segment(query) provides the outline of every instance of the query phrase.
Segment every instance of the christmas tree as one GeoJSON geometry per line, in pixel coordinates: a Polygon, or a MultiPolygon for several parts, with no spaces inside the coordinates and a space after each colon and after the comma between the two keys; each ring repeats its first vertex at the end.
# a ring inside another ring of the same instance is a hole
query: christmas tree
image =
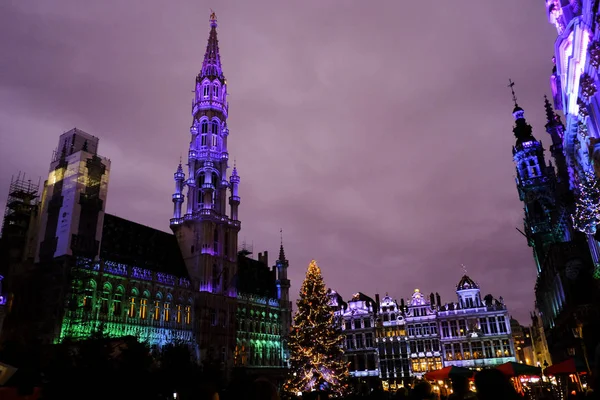
{"type": "Polygon", "coordinates": [[[577,200],[575,213],[572,215],[574,228],[586,234],[594,234],[596,231],[596,226],[599,221],[600,205],[600,192],[598,187],[598,183],[594,174],[590,172],[585,172],[582,182],[579,185],[579,197],[577,200]]]}
{"type": "Polygon", "coordinates": [[[297,310],[294,317],[294,326],[289,336],[288,343],[290,354],[290,377],[283,387],[287,392],[294,394],[299,392],[324,391],[340,396],[348,393],[348,369],[343,357],[343,337],[340,330],[335,321],[334,311],[330,305],[323,279],[318,264],[314,260],[309,263],[307,274],[300,291],[300,296],[297,302],[297,310]]]}

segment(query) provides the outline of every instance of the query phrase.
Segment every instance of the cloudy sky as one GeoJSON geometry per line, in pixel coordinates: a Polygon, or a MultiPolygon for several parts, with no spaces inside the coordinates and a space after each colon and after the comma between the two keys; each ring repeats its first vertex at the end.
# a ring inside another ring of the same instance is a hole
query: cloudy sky
{"type": "Polygon", "coordinates": [[[513,314],[525,323],[532,305],[535,270],[530,249],[515,227],[522,227],[522,207],[516,194],[512,156],[512,105],[507,79],[515,80],[517,95],[536,136],[545,142],[543,96],[548,93],[555,30],[547,22],[543,2],[515,0],[493,1],[467,0],[386,1],[310,0],[287,2],[261,0],[215,1],[104,0],[96,3],[73,0],[8,0],[0,3],[0,203],[3,209],[11,175],[23,171],[34,179],[47,174],[49,161],[60,134],[76,126],[100,138],[100,153],[112,160],[107,212],[167,231],[172,212],[173,174],[180,156],[187,154],[193,84],[200,67],[208,35],[210,7],[217,11],[222,62],[230,91],[230,158],[236,158],[241,177],[240,236],[257,251],[270,250],[273,261],[278,251],[280,227],[291,266],[292,292],[296,295],[310,259],[316,258],[328,283],[346,297],[358,291],[408,297],[414,289],[440,292],[443,301],[451,301],[464,264],[485,293],[504,297],[513,314]]]}

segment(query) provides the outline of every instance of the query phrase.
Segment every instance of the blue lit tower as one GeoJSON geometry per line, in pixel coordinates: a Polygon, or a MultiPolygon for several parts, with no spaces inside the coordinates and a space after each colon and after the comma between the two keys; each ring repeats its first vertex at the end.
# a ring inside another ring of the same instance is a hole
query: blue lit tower
{"type": "MultiPolygon", "coordinates": [[[[277,278],[276,282],[277,294],[282,312],[282,326],[288,330],[291,326],[291,303],[289,298],[290,280],[288,279],[287,272],[289,266],[289,262],[286,258],[283,245],[281,242],[278,260],[276,262],[277,278]]],[[[285,334],[287,334],[286,330],[285,334]]]]}
{"type": "Polygon", "coordinates": [[[228,159],[227,140],[229,132],[227,126],[228,109],[227,96],[227,83],[222,70],[217,35],[217,20],[214,12],[210,17],[210,32],[201,70],[195,80],[195,95],[192,101],[192,113],[191,138],[188,155],[188,174],[185,183],[187,187],[185,215],[181,215],[184,172],[180,166],[175,174],[176,192],[173,197],[174,204],[174,214],[171,220],[171,228],[176,236],[192,282],[200,294],[196,305],[199,315],[207,315],[200,320],[200,347],[203,356],[225,362],[231,362],[235,345],[235,329],[234,325],[236,286],[234,280],[237,273],[237,239],[240,226],[238,215],[240,178],[235,167],[230,180],[227,179],[228,159]],[[229,188],[231,192],[229,216],[227,208],[229,188]]]}
{"type": "Polygon", "coordinates": [[[524,202],[525,217],[524,222],[525,236],[527,237],[529,246],[533,247],[538,273],[540,270],[540,266],[549,245],[555,241],[552,223],[556,207],[555,191],[556,179],[553,167],[545,161],[542,143],[532,135],[532,128],[525,119],[523,110],[517,103],[513,91],[513,99],[515,103],[513,114],[515,121],[515,126],[513,130],[517,143],[513,146],[513,159],[516,165],[516,181],[520,200],[524,202]]]}

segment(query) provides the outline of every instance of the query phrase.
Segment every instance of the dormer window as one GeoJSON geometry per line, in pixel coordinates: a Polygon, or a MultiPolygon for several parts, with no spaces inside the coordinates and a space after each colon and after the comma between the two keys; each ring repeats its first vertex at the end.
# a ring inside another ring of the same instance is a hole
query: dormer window
{"type": "Polygon", "coordinates": [[[209,96],[209,87],[208,85],[204,85],[203,88],[203,96],[204,98],[208,98],[209,96]]]}

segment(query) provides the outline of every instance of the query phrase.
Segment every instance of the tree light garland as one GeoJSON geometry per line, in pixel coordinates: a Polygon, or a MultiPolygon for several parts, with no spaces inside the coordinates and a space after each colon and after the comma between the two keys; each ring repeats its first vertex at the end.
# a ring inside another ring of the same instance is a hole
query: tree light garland
{"type": "Polygon", "coordinates": [[[323,279],[317,263],[313,260],[309,264],[305,279],[300,290],[300,297],[297,302],[297,310],[294,316],[294,328],[289,336],[288,343],[290,351],[290,375],[284,386],[284,390],[289,393],[308,392],[318,390],[327,391],[336,396],[342,396],[348,393],[349,389],[348,380],[348,367],[343,358],[343,336],[335,322],[334,311],[330,305],[323,279]]]}
{"type": "Polygon", "coordinates": [[[596,231],[596,226],[600,220],[600,192],[596,178],[594,174],[590,172],[585,172],[582,182],[579,185],[579,198],[577,199],[575,212],[572,216],[574,228],[586,234],[594,234],[596,231]]]}

